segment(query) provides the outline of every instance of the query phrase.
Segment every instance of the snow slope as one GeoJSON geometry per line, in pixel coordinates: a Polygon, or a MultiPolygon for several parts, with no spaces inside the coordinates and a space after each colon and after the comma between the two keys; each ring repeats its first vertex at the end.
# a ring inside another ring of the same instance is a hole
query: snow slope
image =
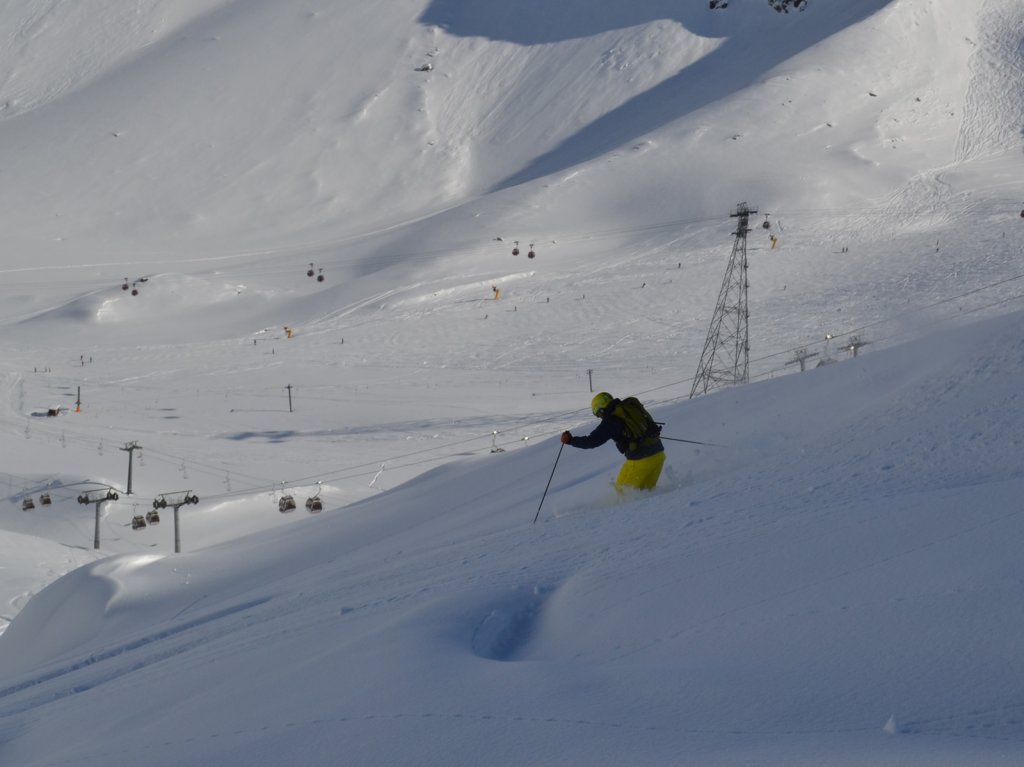
{"type": "Polygon", "coordinates": [[[0,764],[337,764],[1018,764],[1024,734],[1011,663],[1021,625],[1018,560],[1022,259],[1024,10],[1016,0],[861,0],[779,16],[759,0],[734,0],[724,12],[662,0],[503,4],[416,0],[350,5],[211,0],[74,5],[6,0],[0,51],[0,217],[6,237],[0,269],[0,480],[8,501],[0,525],[0,764]],[[589,430],[591,391],[639,394],[665,422],[669,442],[667,471],[656,493],[618,500],[609,487],[620,462],[613,450],[560,450],[557,432],[589,430]],[[743,200],[758,210],[749,233],[752,385],[687,400],[743,200]],[[838,363],[793,376],[798,350],[838,363]],[[160,524],[130,527],[163,497],[160,524]],[[174,502],[190,492],[201,502],[179,507],[176,554],[174,502]],[[855,336],[870,343],[855,358],[842,348],[855,336]],[[325,510],[310,516],[302,503],[319,492],[325,510]],[[298,501],[294,514],[277,512],[283,494],[298,501]],[[20,510],[46,491],[54,504],[20,510]]]}
{"type": "Polygon", "coordinates": [[[1022,481],[1017,454],[1024,435],[1016,377],[1024,359],[1018,314],[810,373],[708,396],[657,411],[670,426],[730,447],[693,452],[670,445],[671,465],[691,476],[649,497],[615,504],[604,482],[617,463],[611,453],[562,455],[540,521],[530,524],[557,442],[448,465],[384,495],[283,529],[193,553],[121,555],[77,570],[34,597],[3,637],[5,757],[15,763],[269,764],[284,757],[325,764],[342,756],[357,763],[623,763],[744,763],[999,764],[1019,758],[1021,731],[1016,683],[1006,668],[1021,627],[1018,559],[1022,481]]]}

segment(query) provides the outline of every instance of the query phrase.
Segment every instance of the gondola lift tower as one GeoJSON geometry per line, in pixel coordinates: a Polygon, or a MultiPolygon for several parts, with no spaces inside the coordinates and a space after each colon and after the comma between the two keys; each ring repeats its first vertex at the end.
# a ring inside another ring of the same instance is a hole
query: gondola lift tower
{"type": "Polygon", "coordinates": [[[749,334],[747,238],[750,216],[758,213],[741,202],[730,216],[737,219],[733,247],[727,267],[689,398],[723,386],[748,383],[749,379],[749,334]]]}

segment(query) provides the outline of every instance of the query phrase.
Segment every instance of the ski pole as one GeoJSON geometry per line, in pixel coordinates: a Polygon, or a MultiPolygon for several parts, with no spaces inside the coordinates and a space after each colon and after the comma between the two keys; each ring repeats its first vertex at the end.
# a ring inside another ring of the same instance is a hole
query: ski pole
{"type": "Polygon", "coordinates": [[[541,499],[539,506],[533,521],[535,524],[539,516],[540,512],[547,494],[561,455],[565,443],[561,444],[550,476],[541,499]]]}
{"type": "Polygon", "coordinates": [[[699,445],[717,447],[725,447],[725,446],[713,443],[702,442],[698,441],[661,436],[660,439],[665,440],[699,445]]]}

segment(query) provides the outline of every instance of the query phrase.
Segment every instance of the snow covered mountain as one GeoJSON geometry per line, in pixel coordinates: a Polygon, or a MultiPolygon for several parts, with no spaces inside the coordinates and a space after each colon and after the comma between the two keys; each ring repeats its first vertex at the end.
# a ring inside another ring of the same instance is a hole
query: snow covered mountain
{"type": "Polygon", "coordinates": [[[1020,389],[1024,243],[1024,8],[1017,0],[813,0],[802,13],[778,14],[761,0],[732,0],[724,10],[675,0],[520,2],[413,0],[355,4],[210,0],[68,3],[9,0],[0,6],[0,217],[6,237],[0,268],[0,474],[8,503],[0,518],[0,761],[3,765],[524,764],[1009,764],[1020,762],[1024,732],[1012,657],[1021,629],[1020,389]],[[620,462],[614,451],[560,449],[557,433],[590,429],[589,399],[596,389],[642,396],[674,439],[659,490],[621,501],[608,486],[620,462]],[[730,250],[739,202],[757,209],[749,239],[751,385],[687,399],[730,250]],[[799,352],[842,363],[796,375],[799,352]],[[869,344],[853,359],[851,337],[869,344]]]}

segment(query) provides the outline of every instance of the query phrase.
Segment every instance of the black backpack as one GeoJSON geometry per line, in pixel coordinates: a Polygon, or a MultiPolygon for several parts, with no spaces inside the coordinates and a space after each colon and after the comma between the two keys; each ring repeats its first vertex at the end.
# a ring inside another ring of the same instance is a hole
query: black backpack
{"type": "Polygon", "coordinates": [[[625,424],[622,440],[626,452],[635,451],[644,443],[653,441],[659,437],[662,425],[655,421],[637,398],[631,396],[622,400],[615,405],[612,410],[613,415],[620,417],[625,424]]]}

